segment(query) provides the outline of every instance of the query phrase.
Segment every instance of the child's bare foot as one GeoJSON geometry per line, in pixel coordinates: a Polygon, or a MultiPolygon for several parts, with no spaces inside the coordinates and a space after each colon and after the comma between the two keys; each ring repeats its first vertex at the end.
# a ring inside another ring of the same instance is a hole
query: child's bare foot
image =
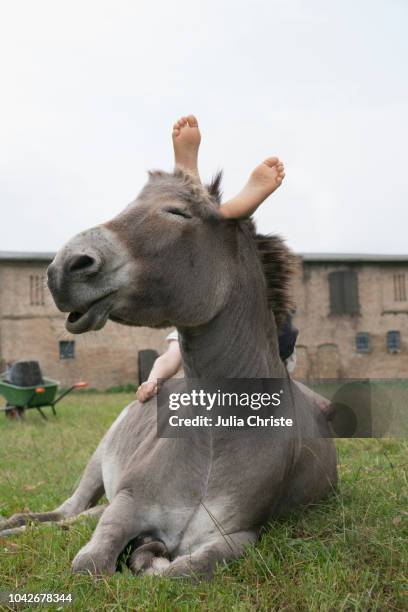
{"type": "Polygon", "coordinates": [[[247,183],[240,193],[232,199],[223,204],[219,210],[224,217],[233,218],[247,217],[253,214],[260,204],[280,186],[285,175],[283,164],[275,156],[267,159],[253,170],[247,183]]]}
{"type": "Polygon", "coordinates": [[[198,151],[201,139],[201,136],[196,117],[190,114],[189,116],[180,118],[173,126],[172,136],[175,158],[175,165],[194,174],[199,177],[197,164],[198,158],[198,151]]]}

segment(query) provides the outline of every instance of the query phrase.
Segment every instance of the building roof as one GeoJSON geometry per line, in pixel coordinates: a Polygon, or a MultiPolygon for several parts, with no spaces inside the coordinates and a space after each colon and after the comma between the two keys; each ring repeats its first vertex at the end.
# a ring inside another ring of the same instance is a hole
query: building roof
{"type": "MultiPolygon", "coordinates": [[[[298,253],[304,262],[308,263],[343,262],[366,263],[408,263],[408,254],[376,254],[354,253],[298,253]]],[[[0,251],[0,261],[17,262],[51,262],[56,254],[55,252],[38,252],[0,251]]]]}
{"type": "Polygon", "coordinates": [[[19,261],[24,262],[48,262],[52,261],[55,256],[55,252],[28,252],[0,251],[0,261],[17,262],[19,261]]]}
{"type": "Polygon", "coordinates": [[[336,262],[343,263],[347,262],[360,263],[408,263],[408,254],[377,254],[355,253],[300,253],[298,254],[305,263],[315,263],[336,262]]]}

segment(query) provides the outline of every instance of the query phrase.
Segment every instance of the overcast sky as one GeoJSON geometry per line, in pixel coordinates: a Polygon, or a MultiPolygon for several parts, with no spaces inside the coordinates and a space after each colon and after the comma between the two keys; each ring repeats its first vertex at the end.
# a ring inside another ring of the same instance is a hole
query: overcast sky
{"type": "Polygon", "coordinates": [[[178,116],[192,112],[198,116],[203,136],[200,158],[201,174],[208,179],[219,168],[225,169],[224,194],[229,197],[242,186],[252,168],[265,157],[276,153],[285,161],[287,175],[283,186],[263,205],[256,215],[260,231],[282,233],[296,251],[407,253],[408,157],[408,1],[402,0],[248,0],[100,1],[7,1],[0,4],[1,111],[0,116],[0,250],[54,251],[77,232],[115,216],[142,188],[148,168],[172,169],[171,125],[178,116]]]}

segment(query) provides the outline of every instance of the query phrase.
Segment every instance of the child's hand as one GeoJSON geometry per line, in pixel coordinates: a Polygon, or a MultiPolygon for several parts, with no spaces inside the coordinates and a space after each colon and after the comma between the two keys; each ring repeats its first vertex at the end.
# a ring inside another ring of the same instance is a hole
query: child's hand
{"type": "Polygon", "coordinates": [[[152,382],[146,381],[140,385],[136,393],[136,397],[139,401],[143,403],[147,401],[153,397],[157,392],[157,382],[152,382]]]}

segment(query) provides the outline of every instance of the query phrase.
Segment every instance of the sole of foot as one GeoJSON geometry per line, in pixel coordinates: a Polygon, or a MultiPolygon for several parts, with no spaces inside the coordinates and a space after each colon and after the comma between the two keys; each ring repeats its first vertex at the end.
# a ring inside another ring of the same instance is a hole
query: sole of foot
{"type": "Polygon", "coordinates": [[[281,185],[285,175],[283,163],[276,157],[271,157],[265,160],[260,165],[255,168],[250,177],[249,184],[266,190],[268,195],[281,185]]]}
{"type": "Polygon", "coordinates": [[[197,165],[198,150],[201,140],[201,136],[196,117],[192,114],[179,119],[174,125],[172,135],[176,166],[178,166],[185,170],[198,174],[197,165]]]}

